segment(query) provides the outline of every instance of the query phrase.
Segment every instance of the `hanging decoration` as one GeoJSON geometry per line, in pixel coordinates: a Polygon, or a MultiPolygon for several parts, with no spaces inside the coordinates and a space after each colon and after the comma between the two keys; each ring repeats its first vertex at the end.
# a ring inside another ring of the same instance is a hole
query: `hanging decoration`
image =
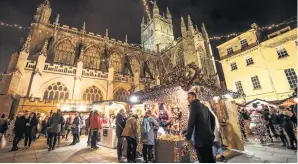
{"type": "Polygon", "coordinates": [[[30,29],[30,27],[26,27],[16,24],[9,24],[4,22],[0,22],[0,26],[9,27],[16,28],[21,30],[25,30],[30,29]]]}
{"type": "Polygon", "coordinates": [[[145,11],[147,15],[149,22],[151,18],[151,17],[149,9],[149,4],[148,6],[147,0],[141,0],[143,1],[143,5],[145,9],[145,11]]]}
{"type": "MultiPolygon", "coordinates": [[[[287,20],[277,24],[273,24],[261,27],[260,28],[261,31],[270,30],[274,28],[277,28],[283,25],[289,24],[292,23],[297,22],[297,17],[295,17],[297,16],[293,17],[287,20]]],[[[228,38],[237,36],[243,33],[244,32],[235,32],[225,35],[219,36],[215,36],[208,38],[211,40],[220,40],[224,38],[228,38]]]]}

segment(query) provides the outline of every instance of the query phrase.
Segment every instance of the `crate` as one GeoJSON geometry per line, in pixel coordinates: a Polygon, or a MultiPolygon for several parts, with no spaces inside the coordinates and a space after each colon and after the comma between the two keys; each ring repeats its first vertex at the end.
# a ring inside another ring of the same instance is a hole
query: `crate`
{"type": "Polygon", "coordinates": [[[156,163],[190,163],[190,155],[189,153],[185,153],[183,156],[182,150],[182,146],[184,142],[185,141],[177,141],[177,144],[175,141],[157,140],[156,145],[155,152],[156,150],[156,163]],[[179,154],[179,161],[175,161],[175,155],[177,154],[174,154],[176,143],[177,145],[177,146],[179,154]]]}

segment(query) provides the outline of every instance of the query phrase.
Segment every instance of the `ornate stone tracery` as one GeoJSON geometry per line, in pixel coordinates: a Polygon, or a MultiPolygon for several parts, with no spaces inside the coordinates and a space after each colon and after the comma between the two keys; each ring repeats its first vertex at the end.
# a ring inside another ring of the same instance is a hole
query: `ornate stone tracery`
{"type": "Polygon", "coordinates": [[[121,73],[122,71],[122,65],[121,54],[120,56],[117,52],[113,52],[110,57],[109,60],[109,66],[114,68],[114,71],[117,73],[121,73]]]}
{"type": "Polygon", "coordinates": [[[129,92],[122,88],[117,89],[114,93],[114,100],[117,101],[126,101],[124,102],[128,101],[129,92]]]}
{"type": "Polygon", "coordinates": [[[44,99],[57,100],[65,100],[69,98],[69,91],[67,87],[63,84],[60,82],[55,82],[57,83],[53,83],[49,86],[48,86],[44,92],[44,99]]]}
{"type": "Polygon", "coordinates": [[[103,100],[103,94],[101,90],[97,87],[94,85],[86,89],[84,93],[83,94],[83,100],[86,100],[94,102],[95,101],[99,101],[103,100]]]}
{"type": "Polygon", "coordinates": [[[133,72],[133,73],[140,72],[140,63],[138,59],[136,59],[138,58],[134,56],[130,58],[130,62],[131,68],[133,72]]]}
{"type": "Polygon", "coordinates": [[[55,46],[54,55],[54,63],[56,63],[68,65],[72,65],[74,64],[75,52],[75,48],[69,39],[66,39],[57,44],[56,48],[55,46]]]}
{"type": "Polygon", "coordinates": [[[92,47],[87,48],[85,51],[83,58],[83,63],[85,68],[94,69],[100,69],[101,58],[100,53],[100,49],[95,46],[90,46],[92,47]]]}

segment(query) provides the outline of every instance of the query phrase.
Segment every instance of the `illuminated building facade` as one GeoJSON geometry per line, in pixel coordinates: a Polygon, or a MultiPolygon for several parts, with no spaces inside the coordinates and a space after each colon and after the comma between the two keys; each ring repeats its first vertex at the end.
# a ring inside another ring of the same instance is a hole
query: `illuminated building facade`
{"type": "Polygon", "coordinates": [[[141,25],[142,33],[142,45],[129,44],[126,36],[124,42],[110,38],[108,31],[107,29],[104,36],[86,31],[87,24],[83,23],[80,29],[60,24],[58,14],[53,24],[50,20],[52,14],[52,10],[49,1],[45,0],[37,9],[36,15],[34,17],[35,21],[31,24],[30,31],[22,49],[12,55],[7,71],[0,82],[0,103],[0,107],[5,113],[21,105],[24,107],[27,103],[32,104],[38,104],[34,108],[39,110],[41,104],[47,104],[61,100],[96,101],[104,100],[127,101],[129,91],[133,85],[139,90],[143,89],[144,83],[148,78],[153,79],[152,85],[159,85],[158,77],[160,72],[165,71],[173,65],[179,64],[184,65],[194,62],[210,75],[216,74],[216,70],[206,28],[203,24],[201,32],[193,26],[189,16],[186,25],[183,19],[181,25],[182,35],[179,39],[174,40],[171,15],[168,9],[167,14],[167,19],[160,15],[159,9],[155,3],[154,6],[152,19],[146,23],[144,19],[141,25]],[[13,102],[6,100],[10,98],[13,102]],[[20,98],[27,99],[21,101],[20,98]]]}
{"type": "MultiPolygon", "coordinates": [[[[256,99],[260,99],[269,101],[282,100],[292,95],[293,91],[297,86],[297,27],[293,29],[289,26],[272,33],[262,38],[262,33],[257,25],[253,23],[252,29],[222,44],[217,47],[219,52],[224,73],[227,89],[244,93],[244,100],[249,101],[256,99]]],[[[238,102],[243,103],[242,97],[238,102]]]]}

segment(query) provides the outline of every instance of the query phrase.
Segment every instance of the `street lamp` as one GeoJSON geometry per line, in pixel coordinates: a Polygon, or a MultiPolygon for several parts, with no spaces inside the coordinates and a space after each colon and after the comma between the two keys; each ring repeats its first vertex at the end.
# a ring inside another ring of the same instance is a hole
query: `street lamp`
{"type": "Polygon", "coordinates": [[[129,97],[129,102],[134,103],[140,102],[139,101],[139,100],[137,96],[135,95],[133,95],[129,97]]]}

